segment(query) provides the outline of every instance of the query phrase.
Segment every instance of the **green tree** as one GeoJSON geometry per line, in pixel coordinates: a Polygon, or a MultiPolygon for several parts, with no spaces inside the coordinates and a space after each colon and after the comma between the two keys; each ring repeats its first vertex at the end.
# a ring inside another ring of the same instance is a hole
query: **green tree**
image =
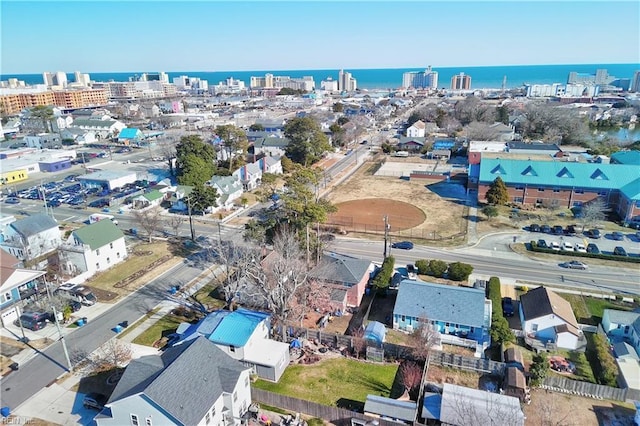
{"type": "Polygon", "coordinates": [[[299,230],[304,229],[308,224],[323,223],[327,220],[328,214],[335,212],[336,208],[328,200],[317,197],[317,189],[322,177],[322,170],[315,168],[307,168],[300,165],[296,165],[291,175],[285,178],[286,191],[281,196],[283,203],[283,210],[285,214],[285,220],[299,230]]]}
{"type": "Polygon", "coordinates": [[[415,260],[415,265],[417,269],[419,274],[424,275],[428,275],[430,272],[429,265],[429,261],[425,259],[415,260]]]}
{"type": "Polygon", "coordinates": [[[486,194],[486,198],[489,203],[495,205],[503,205],[507,204],[509,200],[508,191],[506,186],[502,179],[498,176],[490,186],[486,194]]]}
{"type": "Polygon", "coordinates": [[[343,112],[344,110],[344,106],[342,103],[338,102],[336,103],[334,103],[332,108],[333,110],[333,112],[343,112]]]}
{"type": "Polygon", "coordinates": [[[497,316],[494,318],[492,318],[492,322],[490,332],[491,339],[494,344],[499,344],[511,342],[515,341],[515,337],[509,326],[507,319],[502,316],[497,316]]]}
{"type": "Polygon", "coordinates": [[[347,123],[350,122],[349,118],[345,116],[342,116],[338,118],[337,123],[338,124],[341,126],[343,126],[347,123]]]}
{"type": "Polygon", "coordinates": [[[41,121],[45,132],[52,132],[51,120],[54,118],[53,107],[51,106],[37,105],[31,109],[31,116],[35,118],[39,118],[41,121]]]}
{"type": "Polygon", "coordinates": [[[229,170],[233,173],[234,158],[239,152],[242,159],[248,148],[248,140],[244,130],[233,125],[222,125],[216,127],[215,132],[222,140],[228,152],[229,158],[229,170]]]}
{"type": "Polygon", "coordinates": [[[331,149],[327,136],[322,131],[317,121],[310,117],[297,117],[288,121],[284,127],[284,134],[289,139],[289,143],[286,149],[287,156],[296,162],[305,166],[312,164],[319,160],[323,153],[331,149]]]}
{"type": "Polygon", "coordinates": [[[218,196],[216,188],[204,185],[198,185],[193,188],[191,193],[187,197],[187,201],[190,205],[191,211],[200,211],[204,212],[210,207],[217,207],[217,200],[218,196]]]}
{"type": "Polygon", "coordinates": [[[504,124],[507,125],[509,124],[509,110],[507,106],[500,106],[496,108],[496,121],[504,124]]]}
{"type": "Polygon", "coordinates": [[[176,145],[176,175],[179,184],[194,186],[202,185],[207,181],[211,179],[215,172],[216,153],[211,145],[206,143],[198,135],[189,135],[181,138],[180,142],[176,145]]]}
{"type": "Polygon", "coordinates": [[[284,174],[285,173],[289,173],[293,172],[295,168],[295,164],[292,160],[285,156],[284,156],[282,157],[281,158],[281,162],[284,174]]]}
{"type": "Polygon", "coordinates": [[[384,260],[380,270],[372,282],[373,286],[379,289],[386,289],[390,285],[390,281],[393,275],[393,271],[395,266],[395,260],[393,256],[387,256],[384,260]]]}
{"type": "Polygon", "coordinates": [[[258,189],[257,193],[260,199],[260,201],[265,202],[270,201],[272,196],[275,194],[278,188],[278,175],[266,172],[262,175],[260,188],[258,189]]]}
{"type": "Polygon", "coordinates": [[[429,262],[430,275],[440,278],[443,277],[446,272],[448,268],[448,267],[447,263],[441,260],[436,260],[434,259],[429,262]]]}
{"type": "Polygon", "coordinates": [[[473,266],[465,263],[458,262],[454,262],[449,264],[448,273],[449,278],[455,281],[463,281],[467,280],[469,276],[473,271],[473,266]]]}
{"type": "Polygon", "coordinates": [[[264,131],[265,129],[263,125],[258,123],[253,123],[249,128],[250,131],[264,131]]]}
{"type": "Polygon", "coordinates": [[[499,212],[498,208],[494,206],[486,206],[482,208],[482,213],[489,218],[493,218],[498,216],[499,212]]]}
{"type": "Polygon", "coordinates": [[[531,380],[531,384],[534,386],[538,386],[543,383],[544,379],[547,377],[549,370],[549,362],[547,356],[545,352],[541,352],[533,356],[533,361],[529,369],[529,372],[531,380]]]}

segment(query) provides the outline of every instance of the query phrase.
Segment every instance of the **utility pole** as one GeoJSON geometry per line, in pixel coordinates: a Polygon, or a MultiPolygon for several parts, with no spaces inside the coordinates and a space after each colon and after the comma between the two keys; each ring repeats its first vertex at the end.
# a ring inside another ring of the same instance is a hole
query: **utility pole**
{"type": "Polygon", "coordinates": [[[187,196],[187,201],[189,220],[191,239],[193,241],[195,241],[195,232],[193,224],[192,214],[191,207],[191,200],[189,196],[187,196]]]}
{"type": "Polygon", "coordinates": [[[55,306],[52,306],[53,310],[54,318],[56,326],[60,336],[60,339],[65,357],[66,361],[67,361],[68,369],[69,372],[73,370],[73,368],[69,355],[65,340],[59,324],[57,312],[55,306]]]}
{"type": "Polygon", "coordinates": [[[388,232],[390,228],[390,226],[388,222],[388,215],[385,215],[383,221],[384,219],[384,253],[383,251],[384,258],[383,260],[387,258],[387,254],[388,236],[388,232]]]}

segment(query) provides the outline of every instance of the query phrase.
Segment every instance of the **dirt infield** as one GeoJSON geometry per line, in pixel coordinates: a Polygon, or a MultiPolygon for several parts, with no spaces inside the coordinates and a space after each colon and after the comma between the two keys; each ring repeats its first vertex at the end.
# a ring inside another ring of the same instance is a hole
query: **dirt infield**
{"type": "Polygon", "coordinates": [[[384,226],[383,217],[387,214],[389,224],[391,224],[395,230],[402,230],[412,228],[421,224],[425,221],[426,215],[421,209],[405,202],[382,198],[356,200],[349,201],[337,204],[338,211],[329,218],[331,223],[351,226],[354,222],[373,227],[380,227],[379,231],[384,231],[384,226]]]}

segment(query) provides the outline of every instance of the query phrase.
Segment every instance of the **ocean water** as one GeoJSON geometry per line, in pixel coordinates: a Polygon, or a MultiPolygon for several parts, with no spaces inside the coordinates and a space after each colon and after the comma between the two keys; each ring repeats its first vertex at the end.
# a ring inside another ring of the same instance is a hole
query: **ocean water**
{"type": "MultiPolygon", "coordinates": [[[[433,67],[439,74],[438,87],[450,88],[451,77],[462,72],[471,77],[471,89],[488,88],[501,88],[506,76],[506,88],[516,88],[528,84],[566,83],[569,72],[595,74],[596,69],[607,69],[609,74],[618,78],[631,79],[635,71],[640,70],[640,64],[569,64],[563,65],[492,66],[478,67],[433,67]]],[[[212,71],[208,72],[196,71],[167,72],[171,83],[174,77],[184,75],[206,79],[212,86],[230,77],[244,81],[248,88],[251,76],[264,76],[267,72],[274,75],[295,77],[312,76],[319,89],[321,81],[331,77],[337,81],[339,70],[302,70],[212,71]]],[[[393,89],[401,87],[403,73],[409,71],[423,71],[427,66],[423,68],[372,69],[346,69],[357,81],[358,87],[362,89],[393,89]]],[[[92,81],[128,81],[130,77],[141,74],[146,71],[136,72],[90,73],[92,81]]],[[[0,79],[17,78],[29,84],[43,84],[42,74],[0,74],[0,79]]],[[[68,76],[68,81],[75,81],[71,72],[68,76]]],[[[156,72],[160,70],[146,72],[156,72]]]]}

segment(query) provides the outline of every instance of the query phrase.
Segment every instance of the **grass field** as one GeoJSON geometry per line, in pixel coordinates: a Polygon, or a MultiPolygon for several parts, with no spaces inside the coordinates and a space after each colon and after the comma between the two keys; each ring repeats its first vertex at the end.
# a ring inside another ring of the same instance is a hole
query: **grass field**
{"type": "Polygon", "coordinates": [[[255,387],[277,393],[311,401],[330,406],[344,406],[340,400],[345,399],[364,403],[367,395],[371,394],[389,397],[398,367],[394,364],[376,364],[344,358],[325,359],[314,365],[293,365],[288,367],[278,383],[274,383],[258,380],[254,385],[255,387]]]}
{"type": "Polygon", "coordinates": [[[141,334],[134,339],[133,343],[152,347],[155,342],[170,333],[175,331],[180,324],[185,321],[185,319],[172,314],[168,314],[157,321],[141,334]]]}

